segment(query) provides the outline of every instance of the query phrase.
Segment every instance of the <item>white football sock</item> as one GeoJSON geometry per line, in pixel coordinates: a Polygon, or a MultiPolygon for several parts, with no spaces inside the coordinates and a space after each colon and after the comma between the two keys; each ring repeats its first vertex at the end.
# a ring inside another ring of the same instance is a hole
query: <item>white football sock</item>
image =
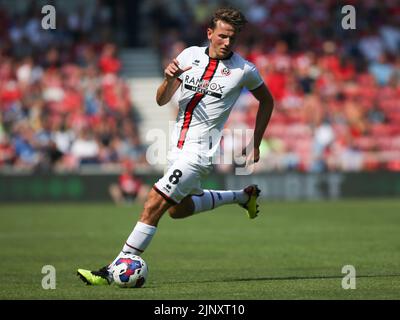
{"type": "Polygon", "coordinates": [[[157,227],[146,224],[138,221],[135,227],[130,235],[127,240],[122,250],[123,252],[127,253],[131,253],[135,255],[141,255],[147,247],[156,231],[157,227]]]}
{"type": "Polygon", "coordinates": [[[129,253],[140,256],[144,251],[147,247],[152,239],[152,238],[156,231],[157,227],[146,224],[138,221],[132,232],[128,238],[121,252],[117,257],[109,266],[112,266],[121,255],[125,253],[129,253]]]}
{"type": "Polygon", "coordinates": [[[248,194],[243,191],[245,190],[202,190],[204,191],[203,195],[199,196],[194,195],[191,197],[194,204],[194,213],[202,212],[204,211],[211,210],[222,205],[231,204],[240,204],[244,203],[248,201],[248,194]]]}

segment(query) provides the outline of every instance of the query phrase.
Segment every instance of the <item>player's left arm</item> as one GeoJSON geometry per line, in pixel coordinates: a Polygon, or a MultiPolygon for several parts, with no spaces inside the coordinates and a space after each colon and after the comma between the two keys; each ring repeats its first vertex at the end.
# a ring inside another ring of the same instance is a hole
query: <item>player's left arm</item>
{"type": "Polygon", "coordinates": [[[268,89],[263,82],[259,87],[251,91],[250,91],[259,103],[258,111],[256,116],[256,120],[253,139],[251,149],[254,148],[253,159],[248,159],[258,163],[260,155],[259,148],[265,131],[267,127],[271,117],[274,105],[273,97],[268,89]]]}

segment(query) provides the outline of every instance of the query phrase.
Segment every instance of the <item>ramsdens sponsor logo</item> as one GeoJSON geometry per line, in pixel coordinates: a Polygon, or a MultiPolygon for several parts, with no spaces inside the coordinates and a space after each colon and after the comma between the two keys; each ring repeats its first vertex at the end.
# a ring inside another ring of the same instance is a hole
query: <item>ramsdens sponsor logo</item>
{"type": "Polygon", "coordinates": [[[184,87],[189,90],[203,94],[210,95],[219,98],[221,98],[223,93],[223,88],[226,86],[221,86],[221,85],[215,82],[210,82],[207,80],[205,80],[193,77],[187,75],[184,80],[184,87]]]}

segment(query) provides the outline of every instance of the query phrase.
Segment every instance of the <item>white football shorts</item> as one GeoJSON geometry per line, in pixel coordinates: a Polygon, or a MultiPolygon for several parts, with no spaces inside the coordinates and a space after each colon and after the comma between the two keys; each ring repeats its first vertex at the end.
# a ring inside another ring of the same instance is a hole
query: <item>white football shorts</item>
{"type": "Polygon", "coordinates": [[[153,187],[153,188],[169,202],[174,205],[180,203],[182,199],[189,195],[199,195],[203,193],[203,189],[201,187],[202,180],[208,175],[212,168],[212,165],[203,165],[194,160],[193,154],[186,154],[183,152],[171,152],[168,156],[168,165],[163,177],[158,180],[153,187]]]}

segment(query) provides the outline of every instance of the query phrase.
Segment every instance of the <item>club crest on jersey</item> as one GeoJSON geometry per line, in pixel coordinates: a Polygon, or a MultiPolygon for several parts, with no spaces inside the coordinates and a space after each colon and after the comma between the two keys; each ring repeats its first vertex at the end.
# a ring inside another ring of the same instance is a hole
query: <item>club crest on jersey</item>
{"type": "Polygon", "coordinates": [[[227,76],[229,76],[231,72],[229,68],[226,67],[221,70],[222,75],[227,76]]]}

